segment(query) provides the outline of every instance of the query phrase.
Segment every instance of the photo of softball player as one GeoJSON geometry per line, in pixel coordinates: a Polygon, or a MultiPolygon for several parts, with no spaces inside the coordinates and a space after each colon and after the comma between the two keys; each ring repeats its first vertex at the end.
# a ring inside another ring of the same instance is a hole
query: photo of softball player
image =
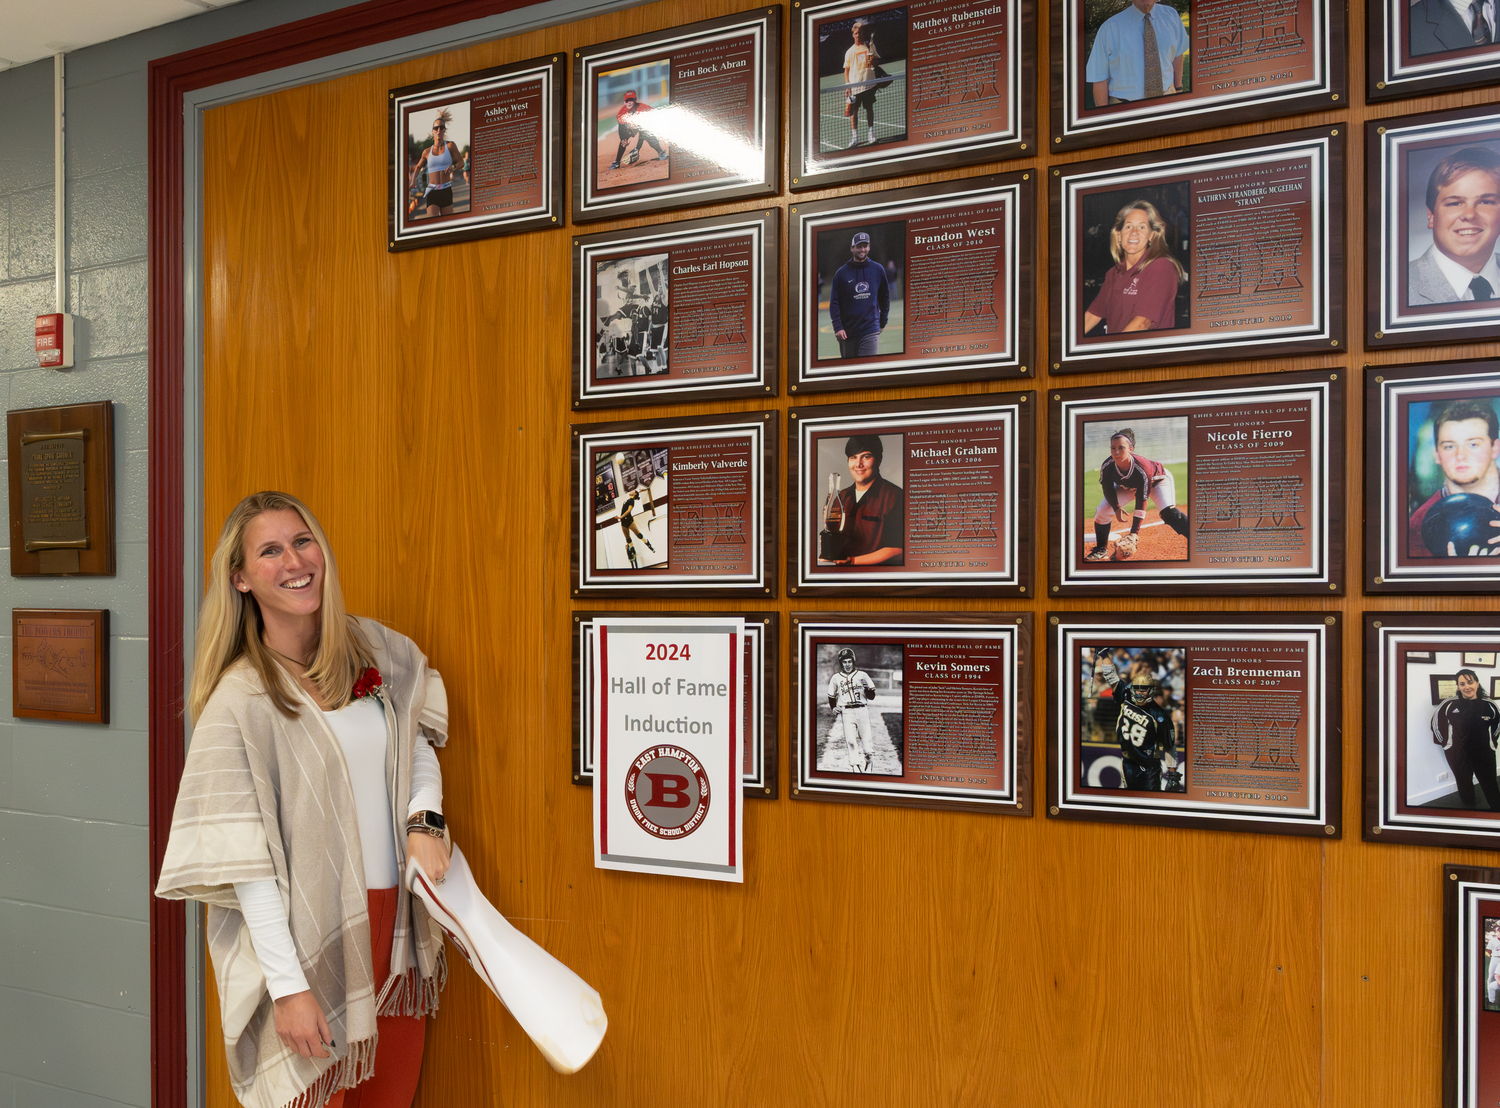
{"type": "Polygon", "coordinates": [[[904,646],[890,643],[824,643],[816,645],[816,673],[827,676],[822,685],[817,712],[816,768],[821,771],[899,776],[903,775],[904,746],[903,717],[903,682],[904,646]]]}
{"type": "Polygon", "coordinates": [[[669,254],[663,253],[617,259],[596,263],[595,286],[595,380],[665,374],[668,368],[669,310],[669,254]]]}
{"type": "Polygon", "coordinates": [[[1150,792],[1186,792],[1187,747],[1185,732],[1185,651],[1181,648],[1081,647],[1081,759],[1084,785],[1150,792]]]}
{"type": "Polygon", "coordinates": [[[670,146],[660,134],[653,117],[671,106],[670,67],[669,59],[658,59],[644,64],[599,74],[596,88],[596,189],[600,190],[665,179],[670,176],[670,146]]]}
{"type": "Polygon", "coordinates": [[[1128,560],[1145,561],[1188,560],[1188,516],[1177,504],[1188,502],[1188,421],[1186,416],[1141,419],[1129,426],[1101,423],[1084,423],[1083,503],[1089,503],[1092,483],[1097,483],[1098,506],[1087,526],[1084,559],[1089,564],[1128,560]]]}
{"type": "Polygon", "coordinates": [[[607,570],[637,570],[667,568],[669,561],[669,546],[667,505],[670,453],[667,447],[633,449],[614,453],[598,452],[595,456],[595,568],[607,570]]]}

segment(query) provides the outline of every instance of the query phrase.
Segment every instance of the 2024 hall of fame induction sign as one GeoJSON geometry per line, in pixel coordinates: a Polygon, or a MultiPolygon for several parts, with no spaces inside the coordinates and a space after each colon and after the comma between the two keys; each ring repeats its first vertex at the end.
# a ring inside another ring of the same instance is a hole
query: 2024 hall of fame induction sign
{"type": "Polygon", "coordinates": [[[742,803],[740,796],[743,620],[715,617],[618,616],[595,619],[591,696],[595,726],[594,830],[596,867],[733,882],[743,882],[742,803]]]}
{"type": "Polygon", "coordinates": [[[1261,593],[1339,594],[1343,589],[1343,373],[1317,372],[1053,390],[1050,415],[1052,472],[1061,477],[1052,488],[1051,595],[1113,595],[1261,593]]]}
{"type": "Polygon", "coordinates": [[[1031,615],[1023,613],[798,613],[793,620],[795,756],[792,790],[794,798],[1029,815],[1031,811],[1031,730],[1029,700],[1031,665],[1031,615]]]}

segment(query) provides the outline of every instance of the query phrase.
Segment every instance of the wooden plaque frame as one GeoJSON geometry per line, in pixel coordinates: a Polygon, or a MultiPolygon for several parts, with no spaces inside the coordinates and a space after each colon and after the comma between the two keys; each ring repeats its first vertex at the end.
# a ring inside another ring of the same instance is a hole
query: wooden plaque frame
{"type": "Polygon", "coordinates": [[[113,405],[109,400],[75,405],[8,411],[7,416],[7,452],[9,476],[11,576],[113,576],[115,572],[115,507],[113,405]],[[26,551],[23,533],[22,506],[21,443],[24,434],[68,432],[81,430],[86,434],[84,489],[89,545],[82,549],[26,551]]]}
{"type": "Polygon", "coordinates": [[[12,714],[18,718],[104,724],[109,723],[109,611],[94,609],[12,609],[12,714]],[[84,700],[76,708],[50,707],[26,695],[28,674],[46,683],[49,674],[63,680],[74,674],[81,674],[83,688],[74,692],[84,700]],[[26,626],[49,625],[62,634],[38,636],[25,630],[26,626]]]}

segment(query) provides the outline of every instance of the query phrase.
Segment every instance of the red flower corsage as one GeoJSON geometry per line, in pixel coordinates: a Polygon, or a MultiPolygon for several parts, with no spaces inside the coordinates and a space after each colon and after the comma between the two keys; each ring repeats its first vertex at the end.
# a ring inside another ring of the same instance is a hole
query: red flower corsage
{"type": "Polygon", "coordinates": [[[382,691],[383,681],[378,669],[372,666],[366,669],[354,684],[351,696],[351,701],[356,701],[366,697],[372,697],[380,698],[382,691]]]}

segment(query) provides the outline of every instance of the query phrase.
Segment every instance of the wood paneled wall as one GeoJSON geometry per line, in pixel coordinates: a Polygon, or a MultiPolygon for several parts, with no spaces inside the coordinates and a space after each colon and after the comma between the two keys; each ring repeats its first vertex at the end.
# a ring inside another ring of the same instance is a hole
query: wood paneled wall
{"type": "MultiPolygon", "coordinates": [[[[1286,608],[1342,611],[1344,619],[1344,838],[1336,841],[1089,824],[1025,819],[780,800],[745,805],[747,880],[740,886],[594,870],[588,792],[571,784],[568,541],[570,234],[562,230],[389,255],[385,243],[387,89],[739,10],[730,0],[672,0],[215,109],[205,118],[206,518],[212,531],[242,494],[272,486],[303,496],[320,515],[337,549],[350,606],[416,638],[446,675],[455,737],[441,760],[454,832],[498,907],[601,990],[612,1024],[600,1054],[576,1077],[554,1075],[504,1009],[458,964],[431,1032],[419,1105],[786,1105],[1435,1106],[1440,1102],[1440,864],[1491,862],[1485,854],[1360,842],[1361,609],[1472,608],[1462,598],[1374,599],[1358,593],[1362,506],[1363,120],[1500,99],[1496,90],[1363,107],[1363,2],[1350,6],[1350,108],[1335,112],[1112,147],[1112,154],[1322,124],[1348,126],[1347,354],[1061,379],[1065,385],[1314,368],[1348,369],[1349,596],[1335,600],[1121,600],[1130,609],[1286,608]]],[[[211,1105],[232,1105],[216,1026],[210,1029],[211,1105]]],[[[1370,355],[1374,364],[1497,352],[1493,346],[1370,355]]],[[[1092,155],[1047,156],[1038,157],[899,183],[1053,164],[1092,155]]],[[[980,602],[860,600],[848,609],[985,607],[980,602]]],[[[1036,513],[1039,573],[1046,564],[1045,496],[1036,513]]],[[[1038,65],[1038,120],[1046,121],[1048,64],[1038,65]]],[[[1035,719],[1045,720],[1044,664],[1036,666],[1035,719]]],[[[929,389],[929,393],[1012,390],[1001,383],[929,389]]],[[[841,401],[915,394],[890,390],[828,398],[841,401]]],[[[672,415],[748,407],[691,403],[672,415]]],[[[641,418],[654,413],[636,408],[584,419],[641,418]]],[[[1038,319],[1044,339],[1048,289],[1040,288],[1038,319]]],[[[1045,780],[1044,742],[1037,742],[1035,778],[1045,780]]],[[[817,606],[781,600],[783,613],[817,606]]]]}

